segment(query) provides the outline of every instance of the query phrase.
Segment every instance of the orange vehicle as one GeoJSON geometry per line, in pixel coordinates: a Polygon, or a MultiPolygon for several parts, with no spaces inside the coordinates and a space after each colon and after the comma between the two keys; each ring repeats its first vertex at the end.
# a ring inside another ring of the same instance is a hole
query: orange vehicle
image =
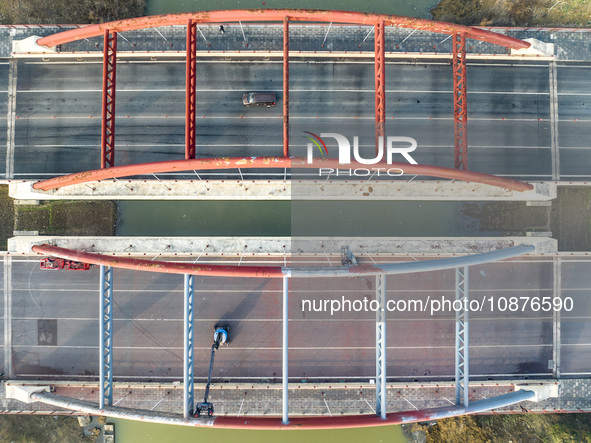
{"type": "Polygon", "coordinates": [[[87,263],[76,262],[76,261],[61,259],[45,258],[41,260],[40,268],[47,270],[58,270],[62,269],[69,270],[81,271],[85,271],[90,269],[91,265],[87,263]]]}

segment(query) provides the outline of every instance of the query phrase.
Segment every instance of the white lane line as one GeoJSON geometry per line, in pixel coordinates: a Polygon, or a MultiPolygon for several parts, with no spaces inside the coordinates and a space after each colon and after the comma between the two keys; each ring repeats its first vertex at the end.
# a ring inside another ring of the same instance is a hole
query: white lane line
{"type": "MultiPolygon", "coordinates": [[[[375,346],[343,347],[333,347],[329,346],[323,347],[294,347],[290,346],[289,350],[314,351],[337,351],[360,350],[375,350],[375,346]]],[[[18,345],[14,344],[12,348],[27,349],[85,349],[92,350],[100,348],[96,345],[92,346],[76,345],[59,345],[55,346],[45,345],[18,345]]],[[[144,351],[158,350],[171,351],[182,351],[184,347],[179,347],[163,346],[159,347],[143,346],[114,346],[113,349],[123,350],[144,351]]],[[[420,346],[393,347],[389,346],[386,349],[395,350],[409,350],[432,349],[455,349],[455,345],[445,346],[437,346],[426,345],[420,346]]],[[[282,350],[282,347],[247,347],[231,346],[226,349],[236,351],[277,351],[282,350]]],[[[511,344],[510,348],[527,348],[552,347],[551,343],[549,344],[511,344]]],[[[505,349],[509,346],[506,343],[497,345],[470,345],[471,348],[501,348],[505,349]]],[[[195,350],[210,350],[212,347],[201,347],[195,346],[195,350]]],[[[591,346],[591,343],[586,345],[591,346]]]]}
{"type": "MultiPolygon", "coordinates": [[[[470,289],[470,293],[483,293],[522,292],[544,292],[553,291],[553,288],[494,288],[476,289],[470,289]]],[[[346,288],[340,289],[319,289],[296,289],[290,290],[290,293],[297,294],[316,294],[324,293],[328,294],[339,293],[347,293],[358,294],[360,289],[354,288],[350,289],[346,288]]],[[[450,294],[454,294],[454,288],[444,289],[395,289],[387,288],[387,293],[392,294],[420,293],[429,294],[433,293],[450,294]]],[[[185,292],[180,289],[131,289],[119,288],[113,290],[119,294],[128,293],[134,294],[138,292],[160,294],[182,294],[185,292]]],[[[35,292],[47,292],[52,293],[69,292],[78,293],[82,292],[97,293],[96,289],[90,288],[59,288],[38,288],[35,292]]],[[[213,293],[234,293],[247,295],[250,291],[246,289],[232,289],[224,290],[211,288],[196,290],[193,292],[206,294],[213,293]]],[[[265,289],[261,293],[271,295],[283,292],[281,290],[265,289]]],[[[29,291],[29,288],[12,288],[13,292],[24,291],[29,291]]],[[[591,290],[591,288],[572,288],[577,291],[591,290]]],[[[211,263],[220,263],[220,261],[212,261],[211,263]]]]}
{"type": "Polygon", "coordinates": [[[549,64],[550,113],[550,121],[552,156],[552,180],[559,181],[560,179],[560,162],[559,147],[558,124],[559,119],[558,112],[557,75],[556,62],[555,60],[549,64]]]}
{"type": "MultiPolygon", "coordinates": [[[[280,114],[269,115],[251,116],[247,115],[229,116],[221,115],[213,116],[196,116],[201,120],[205,119],[226,120],[260,120],[283,119],[280,114]]],[[[290,119],[301,120],[312,120],[316,121],[321,120],[374,120],[375,116],[353,116],[349,115],[343,116],[290,116],[290,119]]],[[[127,120],[170,120],[185,119],[185,115],[170,115],[166,115],[138,116],[116,115],[116,118],[122,121],[127,120]]],[[[547,118],[492,118],[470,117],[469,121],[482,121],[487,122],[496,121],[519,122],[546,122],[551,121],[547,118]]],[[[92,119],[92,117],[85,115],[71,116],[17,116],[17,120],[73,120],[92,119]]],[[[390,118],[386,116],[387,121],[391,120],[418,121],[453,121],[453,117],[402,117],[390,118]]],[[[591,119],[587,120],[583,119],[576,119],[576,122],[591,122],[591,119]]],[[[101,118],[95,117],[98,126],[101,118]]],[[[562,122],[572,122],[572,120],[558,120],[562,122]]]]}
{"type": "MultiPolygon", "coordinates": [[[[366,318],[348,318],[290,318],[290,323],[332,323],[339,325],[346,323],[366,323],[371,327],[376,321],[366,318]]],[[[518,317],[512,318],[502,317],[473,317],[474,324],[483,324],[489,322],[529,322],[543,324],[552,321],[552,317],[518,317]]],[[[388,319],[387,322],[395,328],[395,323],[427,323],[450,322],[455,318],[453,314],[445,313],[434,316],[428,316],[420,318],[404,318],[388,319]]],[[[163,319],[141,318],[134,318],[133,322],[145,322],[155,326],[159,324],[168,324],[183,323],[183,319],[163,319]]],[[[227,321],[243,323],[281,323],[282,319],[270,318],[261,318],[259,319],[227,319],[227,321]]],[[[93,318],[42,317],[45,319],[53,319],[62,322],[96,323],[99,319],[93,318]]],[[[27,322],[36,322],[40,317],[30,318],[19,318],[13,317],[13,323],[18,321],[27,322]]],[[[196,320],[203,322],[216,323],[219,319],[212,318],[197,318],[196,320]]],[[[114,318],[114,322],[128,323],[133,320],[125,318],[114,318]]],[[[590,320],[587,317],[585,321],[590,320]]]]}
{"type": "Polygon", "coordinates": [[[13,59],[10,62],[8,85],[7,114],[7,146],[5,170],[5,175],[6,179],[10,179],[14,178],[14,163],[15,137],[16,104],[17,86],[17,61],[13,59]]]}
{"type": "MultiPolygon", "coordinates": [[[[217,143],[207,144],[198,144],[197,147],[222,147],[220,148],[231,147],[258,148],[267,147],[274,148],[284,146],[281,144],[258,144],[254,145],[251,143],[217,143]]],[[[62,148],[66,147],[79,148],[91,147],[92,148],[97,148],[101,145],[95,144],[90,144],[86,145],[82,144],[16,144],[16,148],[62,148]]],[[[551,149],[551,146],[533,146],[511,145],[471,145],[470,149],[551,149]]],[[[149,147],[150,148],[166,148],[183,147],[185,144],[147,144],[139,143],[137,144],[123,143],[116,146],[123,148],[149,147]]],[[[421,144],[419,148],[446,149],[452,149],[450,145],[426,145],[421,144]]],[[[306,144],[289,143],[293,148],[301,147],[305,148],[306,144]]],[[[373,144],[369,144],[359,143],[359,147],[373,147],[373,144]]],[[[573,147],[576,149],[585,149],[585,147],[573,147]]]]}
{"type": "MultiPolygon", "coordinates": [[[[290,93],[357,93],[375,94],[374,89],[308,89],[290,88],[290,93]]],[[[35,94],[42,93],[52,94],[61,93],[101,93],[101,89],[32,89],[27,90],[18,90],[19,93],[31,93],[35,94]]],[[[521,91],[513,91],[468,91],[472,95],[547,95],[548,93],[544,91],[537,92],[521,91]]],[[[185,93],[185,89],[174,88],[148,89],[121,88],[117,87],[117,94],[129,92],[129,93],[172,92],[185,93]]],[[[395,89],[393,90],[386,90],[386,93],[397,94],[453,94],[453,90],[419,90],[395,89]]],[[[212,92],[243,93],[246,89],[213,89],[197,89],[197,92],[212,92]]],[[[273,92],[277,89],[264,89],[256,89],[261,92],[273,92]]],[[[560,95],[584,95],[586,94],[563,93],[560,95]]]]}
{"type": "Polygon", "coordinates": [[[12,292],[11,288],[12,282],[12,257],[5,256],[4,259],[3,280],[4,286],[4,368],[3,372],[8,375],[9,378],[13,376],[12,365],[12,292]]]}

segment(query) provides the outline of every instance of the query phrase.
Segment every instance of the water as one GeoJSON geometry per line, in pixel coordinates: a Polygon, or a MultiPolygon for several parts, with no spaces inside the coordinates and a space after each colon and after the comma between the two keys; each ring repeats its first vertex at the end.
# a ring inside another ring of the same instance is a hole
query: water
{"type": "Polygon", "coordinates": [[[124,236],[286,236],[290,235],[290,201],[246,201],[118,201],[118,220],[117,235],[124,236]]]}
{"type": "Polygon", "coordinates": [[[343,0],[339,1],[329,0],[317,0],[313,2],[309,0],[220,0],[213,2],[206,0],[189,1],[185,0],[147,0],[148,15],[182,12],[233,9],[280,9],[284,8],[297,9],[315,9],[360,11],[400,15],[423,18],[431,18],[430,10],[438,4],[437,0],[374,0],[370,2],[361,2],[357,0],[343,0]]]}
{"type": "Polygon", "coordinates": [[[250,443],[348,443],[367,442],[407,443],[400,426],[390,426],[370,428],[311,431],[254,431],[209,429],[178,426],[171,430],[171,425],[163,425],[116,419],[108,419],[109,423],[115,423],[115,434],[117,443],[139,442],[176,443],[212,442],[229,443],[233,442],[250,443]]]}
{"type": "Polygon", "coordinates": [[[435,237],[458,236],[498,236],[500,232],[481,229],[480,222],[476,217],[465,214],[466,202],[371,201],[167,201],[119,201],[119,206],[117,235],[124,236],[342,236],[364,236],[409,237],[422,236],[435,237]]]}

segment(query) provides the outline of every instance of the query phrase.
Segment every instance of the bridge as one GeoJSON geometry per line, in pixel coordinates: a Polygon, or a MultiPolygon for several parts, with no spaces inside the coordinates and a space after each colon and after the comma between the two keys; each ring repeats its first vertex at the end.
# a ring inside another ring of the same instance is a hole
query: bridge
{"type": "MultiPolygon", "coordinates": [[[[254,239],[219,242],[215,239],[122,239],[69,239],[30,236],[11,239],[10,251],[4,257],[4,365],[9,378],[7,396],[73,410],[196,426],[275,428],[373,426],[506,408],[528,399],[543,402],[558,395],[558,380],[587,376],[585,293],[589,287],[588,252],[559,251],[551,238],[450,239],[442,248],[440,239],[254,239]],[[281,381],[281,419],[220,417],[192,419],[196,373],[203,373],[206,348],[196,344],[220,318],[233,322],[236,338],[218,360],[225,381],[281,381]],[[328,382],[370,380],[375,384],[372,414],[341,418],[327,417],[305,417],[305,409],[289,414],[294,381],[328,382]],[[183,375],[183,416],[117,408],[114,378],[119,381],[176,380],[183,375]],[[391,389],[399,382],[453,381],[453,401],[442,395],[443,405],[410,413],[392,409],[391,389]],[[44,392],[46,385],[22,382],[26,379],[96,381],[98,365],[99,395],[95,404],[44,392]],[[310,299],[332,302],[362,296],[382,307],[372,312],[330,314],[302,310],[310,299]],[[35,253],[98,265],[86,273],[41,273],[35,253]],[[470,399],[469,380],[511,380],[509,391],[470,399]],[[436,298],[479,303],[478,313],[466,308],[433,315],[436,298]],[[387,315],[382,309],[391,301],[420,302],[429,309],[387,315]],[[341,245],[347,243],[360,264],[339,266],[341,245]],[[100,315],[82,294],[98,290],[101,302],[100,315]],[[526,302],[515,311],[497,303],[513,297],[526,302]],[[532,300],[560,303],[560,309],[540,310],[532,300]],[[523,378],[540,379],[534,387],[523,378]]],[[[586,87],[578,81],[588,67],[585,62],[559,61],[550,44],[479,29],[393,16],[319,11],[219,11],[144,18],[72,29],[15,43],[16,51],[4,66],[8,106],[5,174],[13,197],[23,200],[175,198],[225,198],[363,199],[373,194],[383,200],[521,200],[549,204],[563,185],[586,186],[588,180],[586,87]],[[310,159],[309,133],[321,141],[336,133],[358,137],[361,160],[379,156],[390,133],[414,139],[416,165],[405,162],[337,162],[333,143],[329,156],[310,159]],[[280,91],[281,108],[243,109],[241,95],[252,90],[280,91]],[[154,42],[139,31],[159,28],[167,51],[144,50],[154,42]],[[418,37],[429,51],[404,51],[418,37]],[[398,167],[401,177],[376,173],[398,167]],[[319,180],[317,164],[331,171],[319,180]],[[214,34],[220,22],[231,32],[214,34]],[[359,178],[338,171],[362,171],[359,178]]]]}

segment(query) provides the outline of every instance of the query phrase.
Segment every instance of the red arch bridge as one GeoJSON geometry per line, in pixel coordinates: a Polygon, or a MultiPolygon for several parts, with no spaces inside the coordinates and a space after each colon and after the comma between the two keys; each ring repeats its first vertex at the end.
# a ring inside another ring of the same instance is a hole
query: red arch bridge
{"type": "MultiPolygon", "coordinates": [[[[100,401],[98,405],[34,389],[28,393],[30,399],[82,412],[162,423],[229,428],[292,429],[376,426],[433,419],[485,411],[527,400],[538,400],[538,393],[528,388],[473,403],[468,402],[469,358],[468,312],[464,310],[456,314],[456,402],[450,407],[406,412],[386,413],[386,328],[385,313],[376,310],[376,416],[318,417],[295,418],[288,415],[288,313],[289,281],[291,277],[320,278],[363,276],[374,276],[376,280],[376,299],[382,307],[386,302],[385,280],[387,275],[456,268],[456,299],[462,301],[469,299],[468,266],[509,258],[534,251],[532,246],[519,246],[487,253],[460,257],[404,263],[347,266],[331,268],[302,268],[206,265],[153,261],[101,255],[70,250],[49,245],[39,245],[32,249],[40,254],[100,265],[101,320],[100,325],[100,401]],[[253,277],[277,278],[283,280],[283,345],[282,350],[283,410],[282,419],[225,417],[195,418],[188,416],[194,405],[193,365],[194,275],[207,275],[244,278],[253,277]],[[145,271],[184,274],[184,416],[116,407],[112,405],[113,381],[113,285],[112,274],[115,267],[145,271]]],[[[240,10],[236,11],[212,11],[138,18],[83,27],[39,39],[38,45],[53,46],[95,36],[104,36],[101,142],[101,169],[40,181],[33,186],[37,189],[47,190],[89,181],[171,171],[243,168],[307,168],[305,159],[290,158],[289,138],[289,22],[358,24],[375,27],[375,130],[376,152],[385,132],[385,27],[390,26],[424,30],[451,35],[453,47],[454,168],[393,163],[387,167],[401,168],[413,174],[476,182],[521,191],[533,189],[529,184],[468,170],[466,78],[466,38],[475,39],[515,49],[527,48],[530,44],[517,39],[475,28],[420,19],[386,15],[336,11],[277,10],[240,10]],[[282,22],[283,29],[283,156],[270,158],[196,158],[196,43],[197,23],[282,22]],[[169,25],[187,25],[185,128],[185,158],[166,162],[115,166],[115,102],[117,47],[117,32],[169,25]]],[[[324,159],[322,165],[335,168],[341,167],[335,159],[324,159]]]]}

